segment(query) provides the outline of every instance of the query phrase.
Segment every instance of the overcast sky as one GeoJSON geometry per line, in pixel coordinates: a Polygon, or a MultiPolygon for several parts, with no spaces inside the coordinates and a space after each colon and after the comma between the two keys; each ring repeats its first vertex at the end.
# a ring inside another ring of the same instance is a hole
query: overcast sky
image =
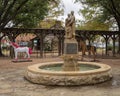
{"type": "Polygon", "coordinates": [[[78,13],[79,9],[83,8],[82,7],[79,2],[79,4],[77,3],[78,4],[74,4],[74,1],[76,0],[62,0],[65,7],[64,10],[64,16],[60,16],[59,19],[62,20],[60,19],[65,20],[66,17],[67,19],[67,14],[71,12],[72,11],[74,11],[74,16],[75,14],[76,19],[82,19],[82,15],[79,15],[78,13]]]}

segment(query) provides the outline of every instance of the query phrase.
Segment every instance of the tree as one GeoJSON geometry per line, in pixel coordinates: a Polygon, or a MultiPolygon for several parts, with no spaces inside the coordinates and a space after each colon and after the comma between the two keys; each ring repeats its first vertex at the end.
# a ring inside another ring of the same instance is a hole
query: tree
{"type": "Polygon", "coordinates": [[[5,27],[10,21],[14,19],[21,9],[28,1],[29,0],[18,0],[20,1],[16,0],[0,0],[0,29],[5,27]]]}
{"type": "Polygon", "coordinates": [[[48,7],[48,0],[29,0],[21,9],[19,12],[20,13],[16,15],[15,19],[12,20],[12,22],[14,26],[12,27],[16,27],[29,28],[27,27],[31,28],[35,28],[37,26],[38,22],[39,22],[44,19],[44,18],[47,14],[49,10],[48,7]]]}
{"type": "Polygon", "coordinates": [[[106,23],[98,22],[100,21],[93,19],[95,20],[84,22],[76,27],[78,28],[76,29],[85,30],[107,30],[108,32],[109,28],[109,25],[111,24],[106,23]]]}
{"type": "Polygon", "coordinates": [[[50,14],[51,10],[55,10],[55,9],[57,10],[53,12],[59,13],[57,15],[61,13],[62,12],[59,5],[60,4],[60,0],[0,0],[0,29],[5,27],[5,26],[9,24],[12,25],[12,23],[15,27],[17,26],[24,27],[22,26],[27,27],[35,27],[40,20],[43,20],[46,15],[48,15],[48,11],[50,14]]]}
{"type": "Polygon", "coordinates": [[[57,19],[59,15],[60,16],[63,15],[64,9],[63,10],[64,5],[62,1],[63,0],[52,0],[50,0],[54,2],[50,2],[50,5],[49,3],[50,6],[48,6],[50,10],[49,11],[48,16],[45,17],[48,19],[52,19],[56,17],[57,19]]]}
{"type": "MultiPolygon", "coordinates": [[[[99,20],[101,20],[103,22],[109,21],[114,18],[117,23],[119,29],[120,31],[120,9],[119,11],[120,7],[120,0],[76,0],[76,2],[80,2],[84,5],[84,9],[82,10],[84,10],[88,9],[86,13],[84,14],[89,14],[89,10],[93,9],[97,10],[95,11],[97,15],[98,17],[99,15],[99,20]]],[[[92,15],[93,17],[95,16],[93,15],[92,15]]]]}
{"type": "Polygon", "coordinates": [[[48,16],[50,16],[50,13],[52,13],[51,16],[55,17],[54,16],[57,16],[58,14],[61,14],[62,11],[60,11],[61,9],[59,9],[59,3],[60,3],[60,0],[29,0],[26,5],[21,10],[20,14],[17,15],[13,22],[14,25],[18,27],[24,27],[24,28],[30,27],[30,28],[34,28],[39,26],[39,22],[41,22],[44,18],[47,18],[48,16]],[[56,11],[55,11],[56,13],[55,14],[53,10],[56,9],[56,11]],[[52,10],[53,12],[51,12],[52,10]],[[29,8],[29,9],[28,9],[29,8]],[[56,14],[57,13],[57,14],[56,14]]]}

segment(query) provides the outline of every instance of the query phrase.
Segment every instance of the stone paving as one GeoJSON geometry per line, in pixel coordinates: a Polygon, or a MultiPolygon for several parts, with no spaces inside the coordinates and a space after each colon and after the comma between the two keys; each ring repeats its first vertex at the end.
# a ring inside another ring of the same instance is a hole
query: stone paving
{"type": "Polygon", "coordinates": [[[0,96],[120,96],[120,59],[99,59],[100,63],[104,63],[109,64],[112,68],[113,75],[113,79],[109,81],[99,84],[94,85],[78,86],[49,86],[34,84],[26,80],[25,81],[24,75],[25,69],[26,71],[27,66],[38,63],[45,62],[60,61],[62,60],[58,57],[52,58],[46,58],[42,59],[38,58],[33,58],[33,62],[27,62],[15,63],[11,62],[11,59],[9,58],[3,57],[5,58],[0,58],[0,96]]]}

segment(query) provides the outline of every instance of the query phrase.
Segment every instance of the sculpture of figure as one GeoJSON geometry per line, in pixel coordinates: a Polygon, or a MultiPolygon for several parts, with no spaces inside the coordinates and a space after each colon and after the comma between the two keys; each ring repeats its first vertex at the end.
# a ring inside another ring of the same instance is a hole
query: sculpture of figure
{"type": "Polygon", "coordinates": [[[71,30],[72,31],[70,24],[71,20],[70,15],[69,13],[68,16],[65,21],[65,30],[66,32],[65,37],[70,39],[72,36],[71,30]]]}
{"type": "Polygon", "coordinates": [[[66,34],[66,38],[71,39],[75,39],[75,20],[74,11],[71,11],[71,14],[68,14],[68,17],[65,22],[65,28],[66,34]]]}
{"type": "MultiPolygon", "coordinates": [[[[17,62],[18,58],[17,56],[18,52],[25,52],[27,55],[28,59],[30,59],[30,54],[32,54],[32,49],[27,47],[21,47],[17,44],[13,42],[9,41],[9,44],[14,48],[15,54],[15,59],[17,62]]],[[[26,58],[26,55],[25,56],[26,58]]]]}
{"type": "Polygon", "coordinates": [[[70,23],[72,31],[72,38],[75,39],[75,20],[74,11],[71,11],[71,22],[70,23]]]}
{"type": "Polygon", "coordinates": [[[81,39],[80,42],[80,48],[82,52],[82,56],[81,60],[83,60],[84,56],[86,51],[90,53],[91,54],[92,52],[93,56],[95,62],[96,58],[96,47],[91,45],[86,45],[86,42],[85,41],[81,39]]]}

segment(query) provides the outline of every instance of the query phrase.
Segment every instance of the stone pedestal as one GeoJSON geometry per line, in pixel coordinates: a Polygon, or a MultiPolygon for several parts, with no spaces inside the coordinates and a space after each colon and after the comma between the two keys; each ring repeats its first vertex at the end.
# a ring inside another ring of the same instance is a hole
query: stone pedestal
{"type": "Polygon", "coordinates": [[[78,59],[77,61],[78,57],[78,44],[76,40],[75,39],[69,40],[70,39],[65,39],[64,46],[64,53],[63,57],[64,61],[63,70],[66,71],[78,71],[79,69],[78,62],[77,64],[78,59]]]}

